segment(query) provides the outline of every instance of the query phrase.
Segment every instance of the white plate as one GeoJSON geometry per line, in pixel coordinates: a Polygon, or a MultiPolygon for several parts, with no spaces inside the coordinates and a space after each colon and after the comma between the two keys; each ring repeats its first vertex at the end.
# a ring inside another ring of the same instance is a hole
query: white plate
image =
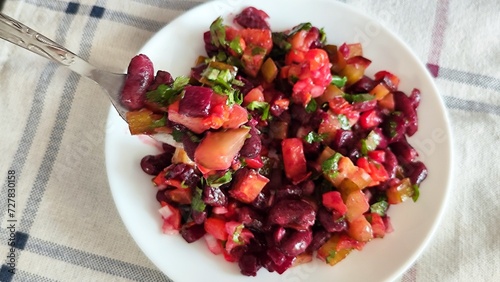
{"type": "Polygon", "coordinates": [[[395,231],[382,239],[374,239],[360,252],[355,251],[343,261],[332,268],[316,259],[312,263],[290,269],[282,275],[270,273],[262,267],[256,278],[242,277],[236,264],[226,263],[221,255],[217,256],[210,253],[202,240],[190,245],[180,237],[161,234],[161,222],[151,178],[141,171],[139,163],[144,155],[159,152],[155,147],[144,143],[141,138],[129,136],[126,125],[111,108],[106,135],[106,164],[111,191],[120,214],[128,230],[139,246],[157,267],[176,282],[209,280],[218,282],[255,281],[378,281],[393,280],[403,273],[413,263],[429,241],[439,223],[450,187],[451,163],[451,147],[450,132],[444,107],[432,79],[422,64],[398,38],[375,21],[359,13],[349,6],[334,1],[322,0],[305,1],[295,0],[253,1],[229,1],[210,2],[197,7],[176,19],[150,39],[140,52],[148,55],[155,64],[155,69],[169,70],[174,76],[187,75],[197,56],[204,53],[202,35],[217,16],[224,15],[228,24],[243,7],[252,5],[269,13],[271,26],[274,31],[288,29],[301,22],[310,22],[317,27],[323,27],[328,36],[328,42],[335,44],[361,42],[364,46],[364,55],[373,61],[367,72],[370,76],[379,70],[388,70],[398,75],[401,80],[400,88],[408,94],[414,86],[421,90],[422,100],[419,110],[419,131],[409,140],[419,151],[429,170],[429,176],[422,184],[420,197],[417,203],[410,201],[391,207],[390,214],[395,231]]]}

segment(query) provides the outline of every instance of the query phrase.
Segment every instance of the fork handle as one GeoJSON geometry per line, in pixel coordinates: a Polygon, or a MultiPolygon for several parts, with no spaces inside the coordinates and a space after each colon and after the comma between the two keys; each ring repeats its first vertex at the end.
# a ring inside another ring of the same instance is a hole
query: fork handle
{"type": "Polygon", "coordinates": [[[51,60],[60,64],[68,67],[72,70],[84,76],[89,77],[95,69],[94,67],[64,47],[16,20],[9,17],[2,13],[0,13],[0,38],[1,38],[21,47],[51,60]]]}

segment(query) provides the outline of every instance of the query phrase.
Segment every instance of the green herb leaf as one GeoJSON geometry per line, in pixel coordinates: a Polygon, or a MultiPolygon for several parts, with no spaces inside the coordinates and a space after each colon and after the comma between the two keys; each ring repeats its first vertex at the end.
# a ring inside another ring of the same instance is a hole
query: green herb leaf
{"type": "Polygon", "coordinates": [[[346,130],[350,129],[351,125],[350,127],[349,119],[343,114],[339,114],[337,117],[340,123],[341,129],[346,130]]]}
{"type": "Polygon", "coordinates": [[[323,162],[321,166],[323,172],[332,178],[336,177],[335,176],[338,172],[338,163],[340,159],[343,156],[339,153],[335,153],[335,154],[323,162]]]}
{"type": "Polygon", "coordinates": [[[307,113],[312,113],[316,111],[317,109],[317,103],[315,99],[311,99],[311,101],[307,104],[305,109],[307,113]]]}
{"type": "Polygon", "coordinates": [[[218,17],[210,26],[211,41],[216,47],[225,46],[226,44],[226,35],[225,28],[223,24],[223,20],[222,17],[218,17]]]}
{"type": "Polygon", "coordinates": [[[207,180],[207,184],[210,186],[214,187],[218,187],[225,184],[229,183],[232,179],[232,173],[229,169],[223,176],[215,175],[209,176],[207,180]]]}
{"type": "Polygon", "coordinates": [[[191,205],[192,209],[199,212],[203,212],[205,210],[206,206],[202,199],[202,189],[201,189],[197,187],[196,188],[194,192],[191,205]]]}
{"type": "Polygon", "coordinates": [[[372,213],[376,213],[380,215],[381,216],[385,216],[389,205],[387,201],[383,200],[382,200],[375,203],[370,206],[370,210],[372,213]]]}
{"type": "Polygon", "coordinates": [[[166,125],[166,115],[164,115],[161,119],[153,121],[152,125],[151,123],[151,128],[155,128],[162,127],[166,125]]]}
{"type": "Polygon", "coordinates": [[[312,28],[312,24],[308,22],[304,23],[302,23],[296,26],[292,29],[288,35],[290,37],[294,35],[298,32],[302,30],[304,30],[308,31],[312,28]]]}
{"type": "Polygon", "coordinates": [[[320,42],[323,46],[326,43],[327,39],[326,32],[325,34],[324,28],[322,28],[319,30],[320,36],[320,42]]]}
{"type": "Polygon", "coordinates": [[[353,103],[361,102],[370,101],[375,99],[375,96],[371,94],[367,93],[363,93],[365,94],[344,94],[343,96],[348,102],[353,103]]]}
{"type": "Polygon", "coordinates": [[[233,40],[231,40],[229,44],[229,48],[235,52],[235,53],[239,55],[243,54],[243,50],[240,44],[240,36],[236,36],[233,40]]]}
{"type": "Polygon", "coordinates": [[[332,80],[330,84],[337,86],[339,88],[344,87],[347,81],[347,77],[345,76],[341,77],[336,75],[333,75],[332,78],[332,80]]]}
{"type": "Polygon", "coordinates": [[[418,199],[420,195],[420,190],[418,185],[416,184],[415,184],[411,187],[413,187],[414,192],[412,196],[413,201],[416,202],[417,202],[418,199]]]}
{"type": "Polygon", "coordinates": [[[310,144],[314,142],[320,142],[324,140],[327,136],[327,134],[319,134],[313,131],[311,131],[303,138],[305,142],[309,143],[310,144]]]}
{"type": "Polygon", "coordinates": [[[189,78],[184,76],[178,76],[174,81],[171,86],[163,84],[159,85],[157,89],[146,93],[146,97],[149,101],[158,103],[164,105],[169,105],[173,103],[180,95],[185,86],[189,83],[189,78]]]}
{"type": "Polygon", "coordinates": [[[252,110],[257,110],[261,111],[261,119],[263,120],[267,120],[269,117],[269,113],[270,107],[269,103],[265,102],[257,101],[253,101],[247,105],[247,109],[252,110]]]}
{"type": "Polygon", "coordinates": [[[329,263],[330,263],[331,260],[334,259],[335,255],[336,257],[336,251],[334,250],[330,250],[327,257],[326,258],[326,262],[329,263]]]}
{"type": "Polygon", "coordinates": [[[175,128],[174,127],[172,134],[171,134],[173,138],[176,142],[182,142],[183,136],[184,136],[184,132],[182,130],[175,128]]]}
{"type": "Polygon", "coordinates": [[[278,47],[279,49],[285,53],[289,51],[291,48],[291,44],[287,41],[288,35],[283,32],[274,32],[272,33],[273,47],[278,47]]]}
{"type": "Polygon", "coordinates": [[[252,48],[251,52],[252,56],[259,55],[265,55],[266,53],[266,49],[263,48],[258,46],[256,46],[252,48]]]}
{"type": "Polygon", "coordinates": [[[244,227],[243,223],[239,225],[235,228],[234,234],[233,232],[232,238],[233,242],[237,243],[238,244],[242,244],[244,243],[240,238],[241,233],[244,227]]]}
{"type": "Polygon", "coordinates": [[[377,132],[373,131],[371,131],[366,138],[361,140],[361,152],[364,156],[368,154],[368,152],[375,150],[380,143],[380,142],[382,138],[377,132]]]}

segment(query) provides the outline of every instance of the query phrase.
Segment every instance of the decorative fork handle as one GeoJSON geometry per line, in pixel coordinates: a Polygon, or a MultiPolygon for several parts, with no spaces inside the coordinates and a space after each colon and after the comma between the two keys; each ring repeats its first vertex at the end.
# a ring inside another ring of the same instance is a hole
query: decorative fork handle
{"type": "Polygon", "coordinates": [[[1,13],[0,14],[0,38],[1,38],[30,51],[63,65],[68,67],[72,70],[84,76],[90,77],[95,68],[69,50],[39,33],[27,26],[1,13]]]}

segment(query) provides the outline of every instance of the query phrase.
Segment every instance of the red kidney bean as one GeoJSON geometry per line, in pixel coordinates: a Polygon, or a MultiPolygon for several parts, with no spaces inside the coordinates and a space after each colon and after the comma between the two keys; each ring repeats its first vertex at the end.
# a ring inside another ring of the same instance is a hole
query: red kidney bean
{"type": "Polygon", "coordinates": [[[280,248],[285,255],[292,256],[296,256],[304,252],[312,241],[312,232],[309,230],[302,231],[298,231],[292,230],[280,243],[280,248]]]}
{"type": "Polygon", "coordinates": [[[398,163],[397,157],[395,155],[391,150],[387,149],[385,151],[385,161],[383,164],[383,165],[387,172],[389,176],[389,178],[395,178],[396,176],[397,169],[399,164],[398,163]]]}
{"type": "Polygon", "coordinates": [[[239,14],[233,20],[244,28],[265,29],[270,29],[270,27],[266,20],[269,16],[263,11],[252,7],[247,7],[239,14]]]}
{"type": "Polygon", "coordinates": [[[174,80],[173,79],[170,73],[165,71],[159,70],[158,70],[154,79],[152,83],[148,88],[148,91],[156,90],[158,87],[158,86],[163,84],[168,85],[172,84],[174,80]]]}
{"type": "Polygon", "coordinates": [[[240,151],[240,155],[243,157],[248,158],[254,158],[261,154],[260,153],[262,148],[262,143],[259,135],[259,131],[254,127],[251,127],[249,134],[250,134],[250,137],[246,139],[242,148],[240,151]]]}
{"type": "Polygon", "coordinates": [[[170,152],[166,152],[158,155],[148,155],[142,158],[140,164],[141,167],[144,172],[150,175],[156,175],[171,164],[171,160],[173,155],[174,154],[170,152]]]}
{"type": "Polygon", "coordinates": [[[332,234],[324,229],[323,230],[322,228],[318,230],[313,232],[313,238],[306,251],[309,252],[313,252],[320,248],[321,246],[329,240],[332,235],[332,234]]]}
{"type": "Polygon", "coordinates": [[[414,109],[418,108],[418,107],[420,103],[421,97],[421,93],[419,89],[415,88],[414,88],[411,93],[409,98],[413,105],[414,109]]]}
{"type": "Polygon", "coordinates": [[[305,230],[314,224],[315,220],[316,214],[313,207],[308,203],[304,201],[300,200],[286,199],[279,201],[273,206],[269,212],[268,219],[269,223],[276,224],[281,226],[293,228],[297,230],[305,230]]]}
{"type": "Polygon", "coordinates": [[[144,105],[145,97],[147,89],[154,79],[154,71],[153,64],[147,56],[143,54],[133,57],[128,68],[127,74],[120,98],[123,106],[132,111],[141,109],[144,105]]]}
{"type": "Polygon", "coordinates": [[[328,211],[323,207],[319,209],[317,218],[318,220],[326,231],[331,232],[339,232],[347,229],[347,224],[345,220],[341,219],[341,216],[337,213],[335,211],[331,212],[328,211]]]}
{"type": "Polygon", "coordinates": [[[428,171],[425,165],[421,161],[417,161],[415,162],[409,163],[405,165],[404,166],[405,175],[407,175],[410,179],[411,183],[414,184],[418,185],[427,177],[428,173],[428,171]]]}
{"type": "Polygon", "coordinates": [[[238,262],[239,267],[242,274],[248,276],[256,276],[257,272],[260,268],[261,266],[258,261],[257,257],[253,254],[248,253],[244,253],[240,258],[238,262]]]}

